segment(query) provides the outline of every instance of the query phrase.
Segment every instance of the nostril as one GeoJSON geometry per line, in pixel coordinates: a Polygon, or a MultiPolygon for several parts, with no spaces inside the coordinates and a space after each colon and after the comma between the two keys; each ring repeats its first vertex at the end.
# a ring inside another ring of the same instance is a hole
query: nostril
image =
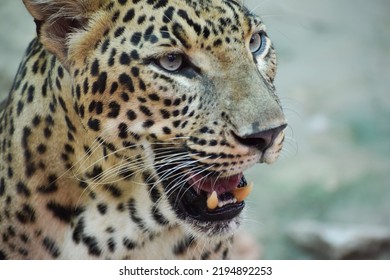
{"type": "Polygon", "coordinates": [[[263,151],[270,147],[273,143],[275,139],[279,134],[281,131],[285,129],[286,125],[282,125],[282,126],[248,135],[246,135],[242,137],[235,134],[235,136],[238,142],[249,147],[254,147],[262,151],[263,151]]]}

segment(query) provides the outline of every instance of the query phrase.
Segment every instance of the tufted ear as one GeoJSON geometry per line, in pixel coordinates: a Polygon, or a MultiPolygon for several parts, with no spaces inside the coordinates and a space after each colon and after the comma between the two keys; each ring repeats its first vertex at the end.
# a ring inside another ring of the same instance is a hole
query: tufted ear
{"type": "Polygon", "coordinates": [[[67,65],[67,59],[69,43],[69,39],[71,35],[80,32],[86,28],[89,20],[90,16],[100,8],[108,1],[105,0],[22,0],[30,13],[34,18],[36,25],[38,35],[43,45],[51,52],[56,55],[65,66],[67,65]]]}

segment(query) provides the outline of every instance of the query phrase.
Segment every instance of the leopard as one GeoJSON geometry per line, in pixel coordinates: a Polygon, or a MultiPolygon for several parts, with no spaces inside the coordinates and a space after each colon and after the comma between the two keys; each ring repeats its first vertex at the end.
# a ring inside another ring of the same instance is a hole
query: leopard
{"type": "Polygon", "coordinates": [[[26,49],[8,96],[0,105],[0,259],[137,259],[154,260],[175,259],[198,260],[234,258],[237,235],[245,218],[246,200],[255,185],[244,177],[244,171],[259,163],[271,164],[277,160],[283,147],[287,122],[281,102],[274,85],[277,65],[276,51],[261,18],[246,7],[242,0],[22,0],[35,23],[36,35],[26,49]]]}

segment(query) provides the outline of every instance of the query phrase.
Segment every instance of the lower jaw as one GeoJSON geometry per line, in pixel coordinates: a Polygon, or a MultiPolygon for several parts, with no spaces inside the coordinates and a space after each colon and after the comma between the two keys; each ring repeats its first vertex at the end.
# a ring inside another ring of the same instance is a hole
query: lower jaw
{"type": "Polygon", "coordinates": [[[185,224],[194,228],[197,233],[203,233],[210,237],[211,236],[230,234],[237,229],[240,223],[240,214],[245,206],[245,202],[243,201],[239,203],[227,205],[221,208],[218,208],[214,210],[208,210],[206,202],[206,194],[202,194],[200,195],[196,194],[194,190],[190,189],[183,193],[179,190],[176,195],[171,195],[171,204],[179,219],[183,220],[185,224]]]}

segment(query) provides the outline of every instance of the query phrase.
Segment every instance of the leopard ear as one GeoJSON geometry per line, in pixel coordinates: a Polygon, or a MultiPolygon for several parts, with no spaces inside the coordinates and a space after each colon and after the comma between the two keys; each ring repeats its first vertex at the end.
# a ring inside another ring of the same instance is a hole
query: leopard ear
{"type": "Polygon", "coordinates": [[[91,15],[104,5],[103,4],[107,2],[106,0],[23,0],[26,7],[35,20],[38,35],[43,45],[51,52],[56,55],[59,60],[66,66],[68,57],[69,39],[72,35],[82,32],[87,26],[91,15]]]}

